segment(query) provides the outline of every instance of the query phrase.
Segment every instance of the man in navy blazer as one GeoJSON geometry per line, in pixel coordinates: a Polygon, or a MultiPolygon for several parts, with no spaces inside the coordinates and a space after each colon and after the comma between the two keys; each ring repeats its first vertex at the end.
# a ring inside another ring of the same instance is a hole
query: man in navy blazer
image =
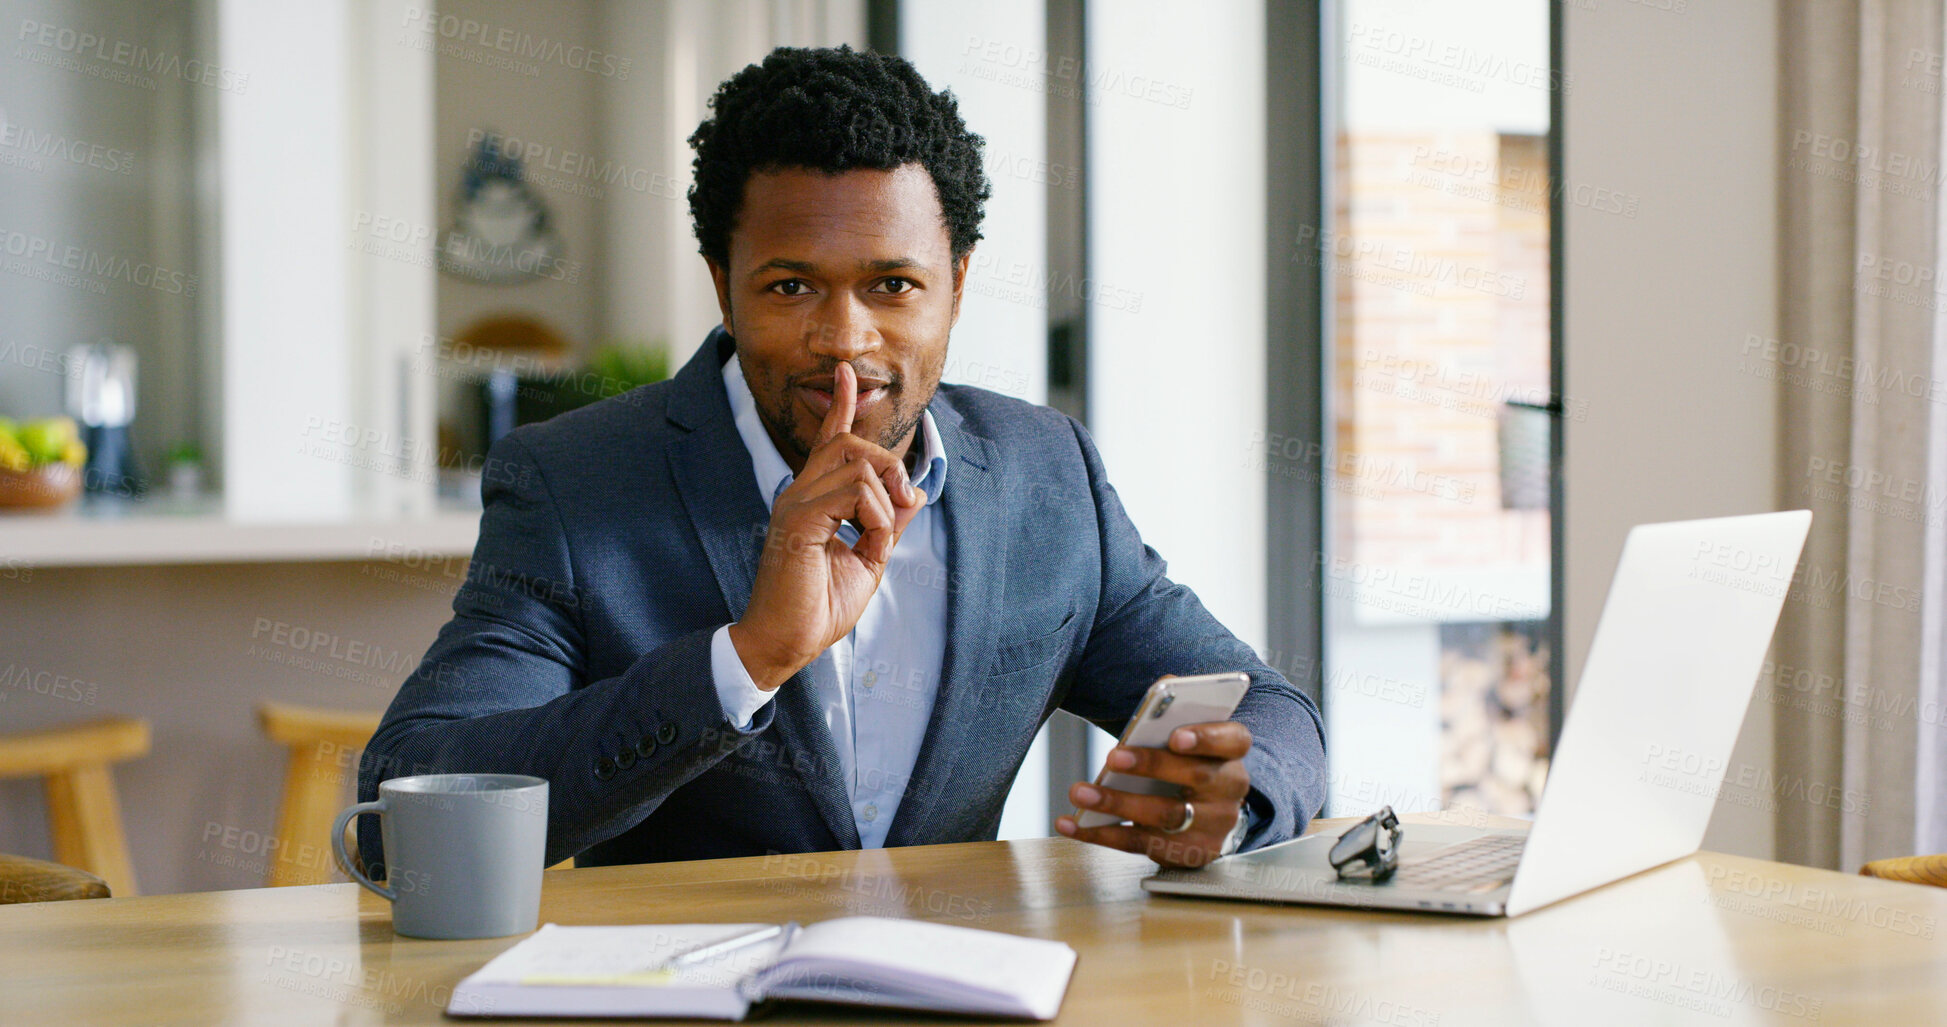
{"type": "MultiPolygon", "coordinates": [[[[480,538],[451,619],[395,699],[361,761],[360,799],[374,799],[380,780],[416,773],[528,773],[550,781],[547,859],[593,865],[993,839],[1004,800],[1041,723],[1063,708],[1117,734],[1159,676],[1245,670],[1253,683],[1230,721],[1178,730],[1166,750],[1116,749],[1110,766],[1184,786],[1181,800],[1075,784],[1070,798],[1125,822],[1085,829],[1063,816],[1060,833],[1186,866],[1294,836],[1324,802],[1324,741],[1317,707],[1214,619],[1137,535],[1084,428],[1060,413],[977,388],[939,383],[987,188],[979,152],[949,93],[934,93],[904,60],[841,50],[779,50],[725,82],[697,135],[692,211],[724,319],[675,377],[509,433],[488,454],[480,538]]],[[[378,835],[366,817],[360,840],[367,867],[383,866],[378,835]]]]}

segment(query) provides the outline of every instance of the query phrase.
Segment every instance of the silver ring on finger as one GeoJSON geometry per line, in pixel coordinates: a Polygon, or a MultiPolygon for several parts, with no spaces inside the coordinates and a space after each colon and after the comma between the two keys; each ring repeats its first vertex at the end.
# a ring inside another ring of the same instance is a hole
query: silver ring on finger
{"type": "Polygon", "coordinates": [[[1189,830],[1194,822],[1194,806],[1186,799],[1183,803],[1184,814],[1180,824],[1173,828],[1161,828],[1162,833],[1169,835],[1179,835],[1189,830]]]}

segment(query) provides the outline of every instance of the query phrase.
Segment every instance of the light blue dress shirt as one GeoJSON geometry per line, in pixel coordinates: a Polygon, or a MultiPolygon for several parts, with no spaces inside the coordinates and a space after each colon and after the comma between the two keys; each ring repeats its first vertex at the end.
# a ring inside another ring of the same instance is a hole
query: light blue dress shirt
{"type": "MultiPolygon", "coordinates": [[[[925,492],[926,500],[897,543],[882,580],[852,632],[825,651],[807,668],[825,724],[839,754],[863,848],[882,847],[909,781],[933,708],[943,661],[946,634],[947,532],[937,506],[947,473],[947,457],[931,413],[923,412],[914,444],[919,450],[913,484],[925,492]]],[[[722,376],[738,431],[751,457],[757,485],[768,510],[795,478],[764,427],[737,358],[726,361],[722,376]]],[[[735,651],[726,625],[713,635],[711,655],[712,673],[723,710],[731,723],[747,729],[755,713],[777,693],[758,688],[735,651]]],[[[847,523],[839,535],[848,545],[857,542],[858,530],[847,523]]]]}

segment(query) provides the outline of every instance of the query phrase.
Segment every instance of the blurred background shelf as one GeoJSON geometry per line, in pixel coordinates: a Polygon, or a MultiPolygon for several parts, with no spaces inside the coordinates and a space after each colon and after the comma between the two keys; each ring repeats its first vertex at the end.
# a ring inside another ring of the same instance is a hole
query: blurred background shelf
{"type": "Polygon", "coordinates": [[[55,514],[0,514],[0,565],[19,567],[93,567],[220,563],[267,563],[318,561],[439,559],[469,556],[477,536],[479,509],[440,508],[425,516],[355,516],[316,522],[238,519],[224,513],[220,499],[187,502],[167,500],[116,507],[79,505],[55,514]]]}

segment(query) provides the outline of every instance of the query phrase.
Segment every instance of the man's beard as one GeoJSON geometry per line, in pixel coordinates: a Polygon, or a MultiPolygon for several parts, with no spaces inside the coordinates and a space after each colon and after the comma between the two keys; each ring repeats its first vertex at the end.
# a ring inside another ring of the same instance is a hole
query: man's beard
{"type": "MultiPolygon", "coordinates": [[[[808,459],[816,439],[803,434],[793,413],[797,403],[794,383],[768,397],[770,401],[759,399],[758,405],[761,416],[776,437],[784,437],[800,462],[808,459]]],[[[894,381],[885,386],[886,395],[880,404],[890,412],[876,439],[867,439],[890,452],[917,427],[924,408],[921,404],[909,409],[907,405],[908,396],[901,381],[894,381]]],[[[914,455],[908,453],[908,463],[914,455]]]]}

